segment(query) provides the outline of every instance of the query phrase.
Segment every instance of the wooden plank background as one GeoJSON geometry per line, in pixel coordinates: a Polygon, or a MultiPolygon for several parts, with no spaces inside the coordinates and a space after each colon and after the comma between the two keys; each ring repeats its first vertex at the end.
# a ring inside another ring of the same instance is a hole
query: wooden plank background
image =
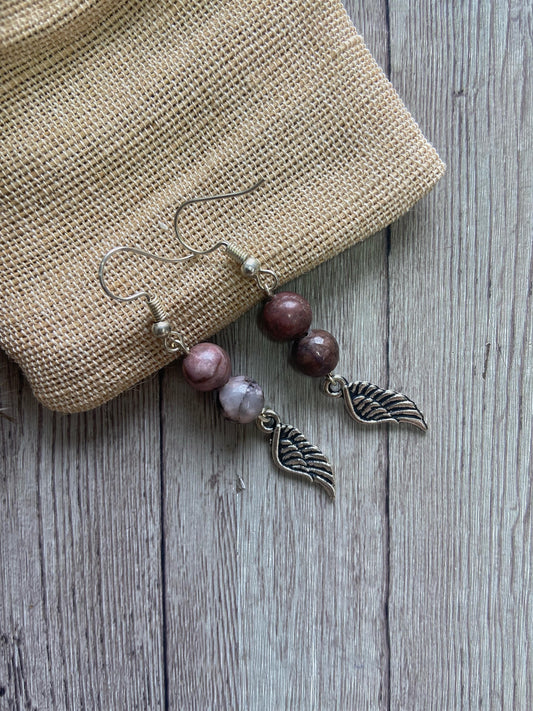
{"type": "Polygon", "coordinates": [[[0,709],[169,709],[200,710],[519,709],[533,709],[533,630],[531,481],[533,385],[532,282],[533,166],[532,3],[524,0],[352,0],[345,5],[368,46],[447,163],[448,173],[431,195],[391,227],[291,285],[314,304],[315,322],[339,335],[342,351],[339,372],[402,389],[423,406],[431,429],[426,435],[405,429],[363,430],[346,419],[338,402],[323,399],[314,383],[286,368],[284,347],[266,349],[252,312],[217,337],[222,346],[238,343],[235,368],[263,382],[271,400],[330,454],[338,475],[338,498],[333,505],[318,490],[279,476],[273,469],[264,437],[253,428],[234,427],[218,418],[208,398],[189,394],[176,365],[96,412],[64,417],[41,409],[14,365],[0,355],[0,394],[15,422],[0,420],[0,580],[0,709]]]}

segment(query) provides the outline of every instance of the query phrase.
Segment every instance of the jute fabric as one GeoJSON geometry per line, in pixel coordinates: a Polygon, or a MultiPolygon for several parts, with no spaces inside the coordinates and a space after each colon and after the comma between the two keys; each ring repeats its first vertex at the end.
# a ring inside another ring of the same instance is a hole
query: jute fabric
{"type": "MultiPolygon", "coordinates": [[[[110,300],[99,287],[97,272],[102,255],[117,245],[138,246],[169,257],[181,253],[172,232],[172,214],[181,201],[196,196],[241,189],[264,177],[264,186],[248,197],[188,208],[181,223],[185,237],[201,247],[223,238],[242,245],[286,281],[305,272],[395,220],[431,188],[443,172],[443,166],[354,29],[339,0],[52,0],[4,0],[0,12],[1,133],[0,344],[21,367],[39,400],[50,408],[71,413],[96,407],[165,365],[171,359],[150,332],[151,317],[143,301],[123,305],[110,300]]],[[[110,266],[110,286],[125,295],[143,287],[158,294],[189,344],[205,339],[236,318],[262,297],[257,287],[241,277],[238,267],[222,252],[178,267],[164,266],[131,256],[117,258],[110,266]]]]}

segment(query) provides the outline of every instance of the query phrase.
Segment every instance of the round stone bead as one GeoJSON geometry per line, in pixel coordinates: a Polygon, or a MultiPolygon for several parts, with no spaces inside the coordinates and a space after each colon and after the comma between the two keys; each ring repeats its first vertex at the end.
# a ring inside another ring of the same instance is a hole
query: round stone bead
{"type": "Polygon", "coordinates": [[[260,414],[264,406],[264,396],[262,388],[253,380],[245,376],[236,376],[231,378],[219,391],[219,400],[224,417],[229,420],[244,424],[251,422],[260,414]]]}
{"type": "Polygon", "coordinates": [[[279,292],[271,297],[264,305],[261,317],[261,324],[264,331],[270,338],[276,341],[287,341],[302,337],[307,333],[312,319],[312,311],[309,303],[305,298],[298,294],[290,292],[279,292]]]}
{"type": "Polygon", "coordinates": [[[216,344],[204,342],[194,345],[184,359],[182,365],[184,377],[190,386],[199,391],[212,391],[227,383],[231,374],[231,364],[229,356],[226,351],[216,344]]]}
{"type": "Polygon", "coordinates": [[[339,347],[335,338],[327,331],[317,329],[311,331],[305,336],[293,344],[291,355],[291,360],[294,366],[303,373],[312,377],[318,377],[326,375],[332,371],[337,365],[339,358],[339,347]]]}

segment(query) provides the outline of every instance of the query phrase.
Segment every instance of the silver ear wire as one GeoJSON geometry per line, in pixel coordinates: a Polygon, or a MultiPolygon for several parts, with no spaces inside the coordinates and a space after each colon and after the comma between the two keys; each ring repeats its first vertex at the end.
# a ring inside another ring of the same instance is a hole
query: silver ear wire
{"type": "Polygon", "coordinates": [[[177,208],[174,218],[174,231],[179,242],[184,247],[194,256],[201,256],[209,254],[220,248],[224,248],[229,257],[241,266],[241,272],[244,277],[255,279],[258,286],[270,297],[278,284],[278,276],[271,270],[262,268],[259,260],[237,245],[224,240],[220,240],[210,247],[204,250],[196,249],[183,239],[178,228],[178,219],[180,214],[185,207],[198,203],[242,196],[253,192],[265,182],[263,178],[249,188],[236,192],[193,198],[184,202],[177,208]]]}
{"type": "Polygon", "coordinates": [[[154,320],[152,327],[152,333],[159,338],[164,338],[165,349],[172,353],[188,353],[189,350],[180,334],[172,330],[172,324],[161,301],[157,295],[151,295],[148,291],[140,290],[128,296],[121,296],[112,292],[106,282],[105,271],[107,263],[111,257],[121,252],[128,252],[164,263],[175,264],[191,260],[194,255],[190,254],[184,257],[170,258],[160,256],[142,249],[126,246],[118,246],[107,252],[100,263],[98,275],[101,286],[106,295],[115,300],[124,303],[131,302],[140,298],[145,298],[154,320]]]}
{"type": "Polygon", "coordinates": [[[106,283],[105,276],[105,270],[107,263],[112,256],[121,252],[128,252],[155,260],[162,263],[175,264],[188,261],[192,259],[194,255],[187,255],[183,257],[175,258],[169,258],[160,256],[142,249],[128,246],[118,246],[107,252],[100,263],[98,274],[100,283],[105,293],[111,298],[120,302],[130,302],[143,297],[148,300],[151,298],[149,293],[141,290],[131,295],[124,297],[114,293],[110,290],[106,283]]]}
{"type": "Polygon", "coordinates": [[[188,206],[199,203],[229,198],[236,198],[250,193],[254,191],[264,183],[264,179],[262,179],[250,187],[244,190],[235,192],[192,198],[182,203],[176,210],[174,218],[174,231],[179,242],[193,255],[200,256],[209,254],[222,247],[227,248],[229,243],[225,240],[221,240],[205,250],[199,250],[194,248],[182,238],[178,228],[178,218],[183,209],[188,206]]]}

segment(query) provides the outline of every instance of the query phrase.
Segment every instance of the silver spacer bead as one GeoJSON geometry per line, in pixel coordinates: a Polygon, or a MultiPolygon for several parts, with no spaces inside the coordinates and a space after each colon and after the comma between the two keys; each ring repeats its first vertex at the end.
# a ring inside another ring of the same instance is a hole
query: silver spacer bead
{"type": "Polygon", "coordinates": [[[261,269],[261,265],[258,259],[254,257],[249,256],[244,261],[241,266],[241,273],[246,277],[254,277],[259,273],[261,269]]]}
{"type": "Polygon", "coordinates": [[[171,331],[172,327],[170,322],[166,320],[155,322],[152,326],[152,332],[156,337],[161,338],[167,336],[171,331]]]}

